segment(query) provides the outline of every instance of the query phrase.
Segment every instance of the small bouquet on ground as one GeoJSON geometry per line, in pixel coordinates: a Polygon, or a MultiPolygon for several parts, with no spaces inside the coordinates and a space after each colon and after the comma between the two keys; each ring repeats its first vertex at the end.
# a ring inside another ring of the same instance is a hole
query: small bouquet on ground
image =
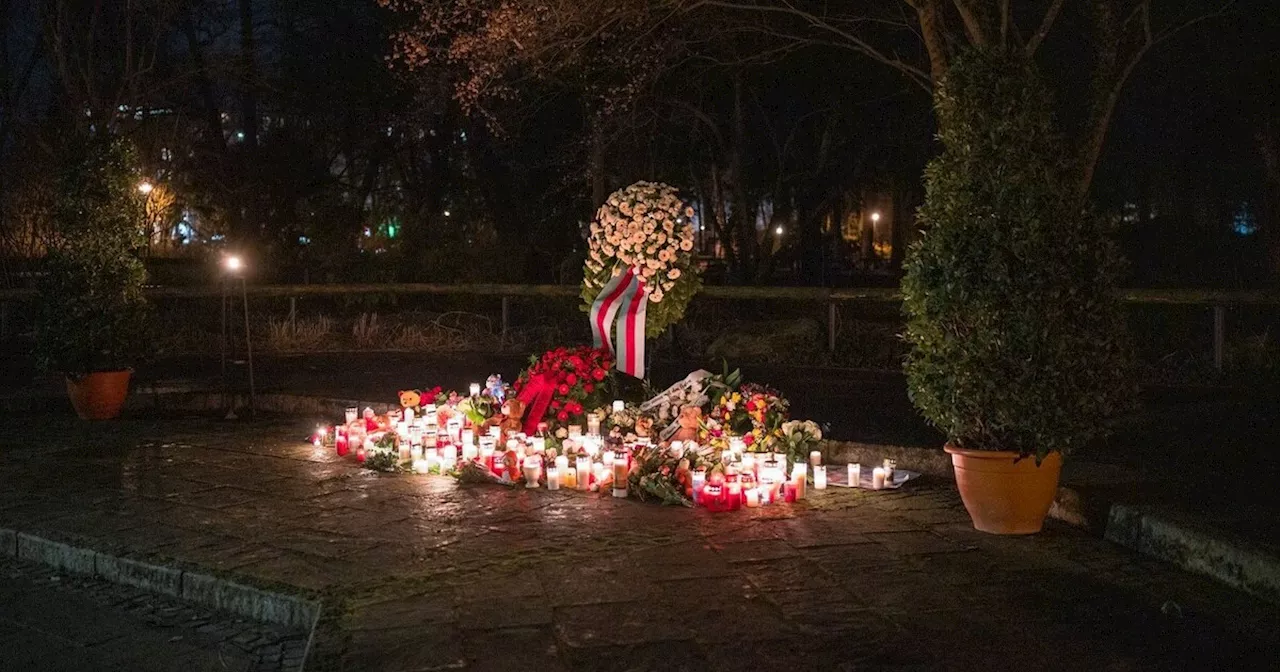
{"type": "Polygon", "coordinates": [[[780,442],[793,465],[806,462],[811,452],[820,446],[823,436],[822,431],[815,422],[807,420],[793,420],[782,423],[780,430],[781,435],[780,442]]]}
{"type": "Polygon", "coordinates": [[[456,471],[456,477],[460,483],[498,484],[497,485],[513,486],[518,483],[513,480],[504,480],[482,463],[472,460],[468,460],[456,471]]]}
{"type": "Polygon", "coordinates": [[[655,446],[637,446],[632,450],[633,464],[629,479],[629,487],[642,502],[655,499],[666,505],[678,505],[692,507],[693,503],[686,495],[686,480],[690,467],[689,459],[675,457],[666,449],[655,446]]]}

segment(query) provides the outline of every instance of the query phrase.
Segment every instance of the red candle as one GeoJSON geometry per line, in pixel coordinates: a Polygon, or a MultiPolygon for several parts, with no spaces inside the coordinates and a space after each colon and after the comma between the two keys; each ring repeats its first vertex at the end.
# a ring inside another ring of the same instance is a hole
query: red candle
{"type": "Polygon", "coordinates": [[[366,452],[364,446],[357,447],[356,456],[359,463],[364,463],[366,460],[366,452]]]}
{"type": "Polygon", "coordinates": [[[726,489],[726,495],[728,502],[728,506],[729,510],[737,510],[741,508],[742,502],[742,488],[741,483],[735,481],[727,484],[726,489]]]}
{"type": "Polygon", "coordinates": [[[793,481],[789,481],[784,484],[784,501],[790,503],[796,501],[797,495],[797,486],[793,481]]]}

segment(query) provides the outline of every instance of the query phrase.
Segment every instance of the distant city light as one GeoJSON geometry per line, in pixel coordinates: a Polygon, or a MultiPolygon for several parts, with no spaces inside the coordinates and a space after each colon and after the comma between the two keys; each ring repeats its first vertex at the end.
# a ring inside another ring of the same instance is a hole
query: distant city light
{"type": "Polygon", "coordinates": [[[137,188],[140,193],[144,195],[148,195],[152,192],[154,187],[149,181],[144,180],[138,184],[137,188]]]}
{"type": "Polygon", "coordinates": [[[451,212],[448,210],[444,210],[442,214],[446,217],[450,217],[451,216],[451,212]]]}

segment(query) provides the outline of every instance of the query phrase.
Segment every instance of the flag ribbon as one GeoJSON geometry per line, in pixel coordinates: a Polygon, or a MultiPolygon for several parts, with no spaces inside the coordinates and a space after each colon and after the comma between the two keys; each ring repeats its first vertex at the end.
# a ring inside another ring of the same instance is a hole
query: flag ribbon
{"type": "Polygon", "coordinates": [[[613,277],[605,286],[592,304],[590,315],[595,347],[599,348],[606,347],[615,353],[618,370],[638,378],[644,378],[645,338],[645,319],[648,301],[648,296],[643,280],[629,267],[623,272],[613,277]],[[610,331],[614,331],[614,338],[610,339],[610,331]]]}

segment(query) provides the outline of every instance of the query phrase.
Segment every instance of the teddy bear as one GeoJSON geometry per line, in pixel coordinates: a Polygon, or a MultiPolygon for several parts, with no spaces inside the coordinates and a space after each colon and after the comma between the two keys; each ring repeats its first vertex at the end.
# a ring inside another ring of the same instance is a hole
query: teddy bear
{"type": "Polygon", "coordinates": [[[501,416],[494,416],[499,420],[498,424],[504,437],[516,434],[523,430],[523,425],[522,418],[526,409],[526,402],[518,398],[510,398],[503,402],[501,416]]]}
{"type": "Polygon", "coordinates": [[[702,419],[700,407],[691,405],[682,406],[677,420],[679,428],[672,437],[672,441],[693,442],[697,442],[699,437],[699,431],[702,419]]]}
{"type": "Polygon", "coordinates": [[[644,438],[650,437],[652,433],[653,419],[645,415],[639,415],[636,419],[634,429],[636,436],[644,438]]]}
{"type": "Polygon", "coordinates": [[[402,390],[398,392],[400,404],[402,408],[411,408],[416,409],[421,405],[422,399],[422,394],[420,390],[402,390]]]}

